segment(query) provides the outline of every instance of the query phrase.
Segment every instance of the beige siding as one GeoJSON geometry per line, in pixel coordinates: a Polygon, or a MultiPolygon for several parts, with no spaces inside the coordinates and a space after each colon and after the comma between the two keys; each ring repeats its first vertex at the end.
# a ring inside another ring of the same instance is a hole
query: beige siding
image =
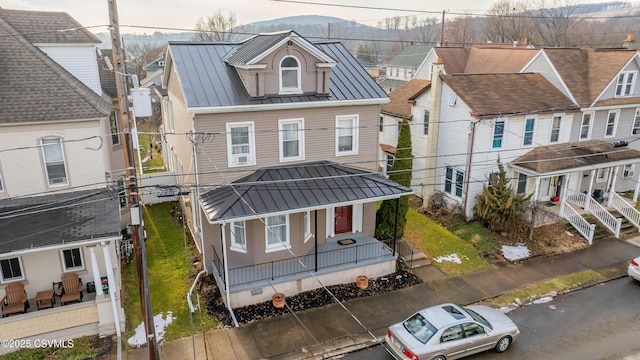
{"type": "Polygon", "coordinates": [[[373,202],[363,204],[363,222],[362,233],[369,236],[375,236],[376,218],[376,204],[377,203],[373,202]]]}
{"type": "Polygon", "coordinates": [[[198,115],[195,124],[195,132],[210,132],[220,134],[210,141],[201,143],[205,152],[197,153],[201,184],[223,184],[226,179],[230,181],[249,174],[259,168],[267,166],[273,166],[325,160],[341,163],[350,163],[365,170],[376,171],[376,166],[379,108],[377,104],[366,106],[338,107],[312,109],[307,108],[261,112],[198,115]],[[227,150],[226,123],[246,122],[254,121],[256,148],[256,166],[228,167],[227,150]],[[281,163],[279,157],[278,120],[304,118],[305,134],[304,138],[305,148],[305,159],[300,161],[281,163]],[[359,115],[358,155],[335,156],[335,118],[339,115],[359,115]],[[224,178],[219,174],[218,169],[224,173],[224,178]]]}

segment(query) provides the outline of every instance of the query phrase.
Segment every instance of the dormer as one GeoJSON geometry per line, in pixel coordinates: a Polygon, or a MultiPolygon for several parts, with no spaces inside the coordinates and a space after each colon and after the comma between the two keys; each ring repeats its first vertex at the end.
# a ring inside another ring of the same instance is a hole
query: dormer
{"type": "Polygon", "coordinates": [[[328,96],[330,92],[329,86],[331,73],[331,69],[336,65],[336,61],[327,54],[292,30],[282,32],[259,34],[242,42],[226,61],[230,66],[234,67],[248,94],[253,98],[272,96],[284,96],[315,95],[328,96]]]}

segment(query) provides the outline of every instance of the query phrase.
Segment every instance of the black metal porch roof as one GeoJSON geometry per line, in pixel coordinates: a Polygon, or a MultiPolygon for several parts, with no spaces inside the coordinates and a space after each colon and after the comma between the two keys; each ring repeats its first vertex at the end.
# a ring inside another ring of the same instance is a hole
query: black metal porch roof
{"type": "Polygon", "coordinates": [[[301,209],[319,208],[330,205],[368,200],[374,201],[398,197],[411,194],[412,190],[383,177],[378,174],[356,169],[326,161],[266,168],[260,169],[248,176],[205,193],[199,199],[210,221],[217,222],[301,209]]]}

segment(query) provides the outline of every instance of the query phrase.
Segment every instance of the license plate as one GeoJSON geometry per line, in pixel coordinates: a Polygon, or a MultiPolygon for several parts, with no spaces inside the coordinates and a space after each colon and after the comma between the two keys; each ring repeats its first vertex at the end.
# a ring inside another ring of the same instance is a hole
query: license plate
{"type": "Polygon", "coordinates": [[[397,343],[395,342],[393,343],[395,347],[399,350],[401,349],[401,346],[397,343]]]}

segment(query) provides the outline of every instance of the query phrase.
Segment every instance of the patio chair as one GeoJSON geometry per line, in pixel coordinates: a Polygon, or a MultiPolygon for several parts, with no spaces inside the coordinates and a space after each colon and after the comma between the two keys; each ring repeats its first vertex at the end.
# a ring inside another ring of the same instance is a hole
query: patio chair
{"type": "Polygon", "coordinates": [[[24,284],[20,282],[13,282],[8,284],[5,288],[5,296],[2,301],[2,317],[20,313],[26,313],[29,306],[26,292],[24,288],[24,284]]]}
{"type": "Polygon", "coordinates": [[[82,286],[79,279],[78,275],[75,273],[66,273],[61,278],[62,282],[62,286],[61,305],[72,302],[82,302],[82,286]]]}

